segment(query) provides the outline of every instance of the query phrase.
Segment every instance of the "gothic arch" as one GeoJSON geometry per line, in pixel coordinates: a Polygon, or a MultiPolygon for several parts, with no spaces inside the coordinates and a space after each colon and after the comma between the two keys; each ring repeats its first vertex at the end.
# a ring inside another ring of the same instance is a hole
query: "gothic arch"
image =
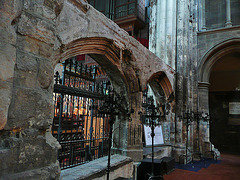
{"type": "MultiPolygon", "coordinates": [[[[214,65],[220,58],[225,56],[226,55],[236,52],[240,52],[240,39],[238,38],[232,38],[234,39],[229,39],[218,44],[209,50],[204,56],[201,60],[199,65],[198,68],[198,95],[199,103],[198,101],[199,111],[209,113],[209,81],[212,69],[214,65]]],[[[201,130],[202,128],[202,134],[203,140],[206,144],[207,149],[211,149],[210,134],[209,128],[207,124],[203,124],[201,130]]]]}
{"type": "Polygon", "coordinates": [[[68,44],[61,48],[55,56],[54,64],[57,64],[58,62],[62,62],[68,58],[83,54],[87,54],[91,56],[101,67],[103,67],[108,76],[111,80],[114,86],[118,93],[124,96],[127,101],[128,94],[132,92],[136,92],[140,91],[140,87],[138,79],[134,70],[128,64],[131,59],[131,53],[126,50],[121,50],[115,45],[114,45],[113,41],[104,37],[91,37],[85,38],[78,39],[68,44]]]}
{"type": "Polygon", "coordinates": [[[217,45],[208,51],[201,60],[201,61],[198,68],[198,72],[199,82],[201,82],[208,83],[212,67],[218,60],[220,58],[228,54],[235,52],[240,52],[240,39],[238,38],[233,38],[235,39],[230,39],[222,42],[217,45]]]}
{"type": "MultiPolygon", "coordinates": [[[[134,113],[130,114],[131,118],[122,117],[117,123],[124,125],[124,127],[139,124],[140,120],[138,113],[142,108],[142,91],[152,75],[157,72],[163,72],[167,76],[169,81],[167,82],[173,86],[174,80],[174,70],[142,45],[135,39],[129,36],[127,32],[122,29],[116,24],[108,19],[102,14],[83,1],[70,0],[65,2],[61,12],[56,20],[57,34],[56,34],[58,43],[55,48],[55,53],[52,58],[54,65],[76,55],[89,54],[105,71],[112,82],[115,90],[125,99],[126,104],[125,108],[134,109],[134,113]]],[[[128,138],[131,138],[130,129],[123,128],[119,134],[119,146],[123,154],[130,156],[139,161],[142,159],[142,145],[141,138],[133,144],[126,143],[128,138]],[[128,151],[129,146],[134,146],[134,148],[128,151]]]]}
{"type": "Polygon", "coordinates": [[[168,78],[164,72],[156,72],[158,73],[154,73],[150,78],[148,81],[149,84],[150,82],[150,84],[155,82],[157,84],[161,87],[163,91],[166,98],[167,100],[170,96],[171,94],[172,96],[173,90],[172,86],[168,78]]]}
{"type": "MultiPolygon", "coordinates": [[[[168,77],[172,85],[173,83],[174,75],[174,71],[155,55],[148,50],[132,37],[129,36],[127,32],[122,29],[116,24],[82,0],[81,1],[71,0],[65,2],[61,12],[56,20],[57,34],[59,45],[56,49],[59,51],[55,57],[61,61],[77,54],[90,54],[93,56],[96,54],[106,57],[108,65],[112,65],[118,71],[118,75],[127,86],[128,92],[135,93],[139,92],[144,86],[151,75],[159,71],[163,71],[168,77]]],[[[99,65],[105,65],[99,61],[99,65]]]]}

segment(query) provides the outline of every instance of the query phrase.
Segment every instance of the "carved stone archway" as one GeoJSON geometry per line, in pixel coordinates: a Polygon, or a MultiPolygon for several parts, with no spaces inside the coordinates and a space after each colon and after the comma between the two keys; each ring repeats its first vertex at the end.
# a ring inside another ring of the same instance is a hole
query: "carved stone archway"
{"type": "Polygon", "coordinates": [[[55,52],[54,59],[54,64],[76,55],[83,54],[88,54],[95,59],[100,66],[104,68],[118,93],[125,97],[129,109],[134,109],[134,113],[131,116],[131,121],[125,123],[123,132],[119,133],[127,136],[121,138],[121,145],[119,148],[123,154],[130,156],[135,160],[142,160],[142,145],[141,138],[137,139],[135,144],[129,145],[126,131],[130,133],[127,127],[133,125],[139,124],[140,119],[138,112],[141,108],[142,90],[150,77],[157,72],[164,72],[168,77],[170,85],[173,85],[174,79],[174,71],[162,61],[153,54],[132,37],[129,36],[127,32],[120,28],[114,23],[108,19],[102,14],[98,12],[88,4],[82,1],[65,1],[63,8],[57,20],[57,24],[59,44],[55,52]],[[65,19],[67,15],[70,19],[65,19]]]}
{"type": "Polygon", "coordinates": [[[157,102],[157,107],[160,108],[160,112],[162,113],[163,117],[161,124],[162,124],[164,143],[161,150],[161,154],[157,155],[160,157],[167,156],[171,156],[173,147],[175,143],[175,132],[171,130],[176,128],[175,127],[175,99],[174,95],[175,96],[172,85],[166,74],[163,72],[157,72],[152,75],[148,81],[148,84],[151,88],[153,92],[157,102]]]}
{"type": "Polygon", "coordinates": [[[215,46],[208,51],[201,60],[199,65],[198,68],[198,72],[199,82],[209,82],[209,78],[211,71],[211,69],[218,59],[219,59],[224,56],[233,52],[239,51],[240,47],[240,39],[236,39],[230,39],[220,43],[215,46]]]}
{"type": "MultiPolygon", "coordinates": [[[[198,103],[199,111],[207,113],[209,113],[209,84],[210,86],[209,80],[212,69],[215,63],[222,57],[235,52],[240,52],[240,39],[236,38],[237,39],[230,39],[222,42],[218,44],[209,50],[204,56],[201,60],[199,65],[198,68],[198,95],[199,101],[198,103]]],[[[205,147],[203,147],[206,151],[211,150],[212,146],[210,140],[210,136],[209,127],[206,122],[205,124],[204,121],[201,125],[200,129],[201,129],[202,142],[204,142],[205,147]]]]}

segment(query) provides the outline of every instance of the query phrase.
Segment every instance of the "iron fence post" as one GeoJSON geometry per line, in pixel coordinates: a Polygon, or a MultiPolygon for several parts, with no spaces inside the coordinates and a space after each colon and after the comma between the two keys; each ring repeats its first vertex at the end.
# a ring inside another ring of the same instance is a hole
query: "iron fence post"
{"type": "Polygon", "coordinates": [[[108,142],[109,143],[108,152],[108,157],[107,172],[107,180],[109,180],[110,172],[110,166],[111,152],[112,137],[113,126],[114,120],[112,118],[114,117],[111,117],[112,115],[110,117],[109,123],[110,125],[109,139],[108,142]]]}

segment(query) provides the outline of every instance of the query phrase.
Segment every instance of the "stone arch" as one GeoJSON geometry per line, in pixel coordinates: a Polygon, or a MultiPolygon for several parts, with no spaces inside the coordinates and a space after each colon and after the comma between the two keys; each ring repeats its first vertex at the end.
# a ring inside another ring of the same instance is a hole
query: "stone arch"
{"type": "Polygon", "coordinates": [[[175,134],[169,130],[174,128],[173,126],[175,118],[175,105],[174,92],[173,87],[170,80],[166,74],[162,71],[157,71],[159,72],[154,73],[147,81],[151,88],[156,98],[157,103],[157,107],[160,111],[164,118],[162,120],[162,125],[163,131],[164,137],[163,135],[164,140],[163,151],[168,154],[170,155],[172,149],[164,145],[174,144],[172,143],[174,143],[170,137],[174,135],[175,134]]]}
{"type": "Polygon", "coordinates": [[[217,61],[220,58],[226,55],[237,51],[239,52],[240,50],[240,39],[238,38],[234,38],[222,42],[218,44],[207,52],[201,60],[199,65],[198,67],[198,71],[199,81],[208,83],[209,81],[210,73],[213,66],[217,61]]]}
{"type": "Polygon", "coordinates": [[[56,57],[59,55],[66,58],[75,53],[81,53],[81,51],[92,54],[93,52],[103,55],[108,58],[110,64],[114,64],[125,78],[124,82],[128,83],[129,87],[128,92],[135,93],[141,91],[152,74],[159,71],[163,71],[169,78],[172,85],[173,83],[174,75],[174,71],[154,54],[152,53],[142,45],[134,38],[129,36],[127,32],[122,29],[116,24],[110,20],[101,13],[97,11],[90,5],[83,1],[70,0],[64,2],[62,10],[56,21],[56,26],[58,30],[57,35],[59,43],[56,49],[56,57]]]}
{"type": "MultiPolygon", "coordinates": [[[[116,46],[112,40],[105,37],[86,37],[84,38],[77,39],[65,45],[61,45],[59,49],[54,56],[53,64],[55,65],[59,62],[62,62],[69,58],[79,55],[83,54],[87,54],[91,56],[104,70],[107,74],[111,81],[115,92],[120,95],[124,98],[124,108],[129,109],[133,99],[139,99],[139,94],[137,93],[132,95],[133,92],[140,92],[140,82],[136,76],[136,74],[132,67],[129,63],[131,60],[131,53],[127,50],[123,50],[116,46]]],[[[114,142],[118,141],[117,148],[124,149],[120,151],[120,153],[127,153],[122,151],[126,151],[128,144],[126,145],[128,133],[121,133],[121,138],[113,136],[114,142]],[[114,140],[119,138],[120,140],[114,140]],[[122,142],[118,142],[121,140],[122,142]]],[[[128,119],[125,113],[121,113],[121,117],[120,115],[115,122],[116,127],[121,124],[121,126],[126,127],[128,126],[128,119]]],[[[136,118],[132,118],[134,123],[135,120],[136,122],[136,118]]],[[[122,131],[126,131],[126,129],[120,129],[122,131]]]]}
{"type": "MultiPolygon", "coordinates": [[[[240,52],[240,39],[238,38],[232,38],[234,39],[229,39],[218,44],[211,48],[203,57],[200,61],[198,68],[198,95],[199,103],[198,101],[199,111],[207,113],[209,113],[209,87],[210,83],[209,82],[212,69],[217,61],[223,57],[232,53],[236,52],[240,52]]],[[[206,123],[202,123],[201,128],[200,126],[202,137],[202,139],[205,144],[206,151],[207,150],[211,150],[212,146],[210,140],[210,134],[209,127],[206,123]]],[[[212,150],[217,152],[217,150],[213,148],[212,150]]]]}
{"type": "MultiPolygon", "coordinates": [[[[138,82],[136,77],[130,68],[129,72],[125,72],[121,69],[123,65],[121,61],[124,57],[126,59],[127,57],[123,55],[125,53],[117,47],[117,46],[113,44],[113,41],[104,37],[90,37],[88,38],[83,38],[75,40],[66,45],[62,48],[60,50],[55,56],[55,63],[62,62],[68,58],[83,54],[87,54],[91,56],[101,67],[103,67],[106,72],[111,80],[114,86],[116,87],[117,93],[130,92],[132,88],[139,88],[138,82]],[[128,77],[130,73],[132,73],[131,77],[128,77]],[[135,84],[135,87],[130,84],[135,84]]],[[[140,91],[137,89],[135,89],[135,91],[140,91]]],[[[126,93],[124,95],[128,96],[126,93]]]]}
{"type": "Polygon", "coordinates": [[[58,48],[56,46],[55,63],[63,60],[75,55],[87,53],[97,61],[99,65],[108,68],[104,68],[110,78],[120,94],[125,97],[129,109],[134,109],[134,113],[131,116],[131,121],[125,120],[125,125],[121,132],[115,134],[121,134],[123,137],[116,137],[121,140],[120,147],[117,151],[121,148],[122,153],[131,157],[136,161],[140,161],[142,158],[142,145],[141,138],[138,139],[135,144],[129,144],[128,142],[131,137],[129,127],[140,123],[140,118],[138,113],[142,108],[142,91],[147,83],[148,79],[156,72],[164,72],[168,78],[171,85],[174,83],[174,70],[155,55],[143,46],[135,39],[129,36],[127,32],[120,28],[118,25],[111,21],[102,14],[81,0],[81,1],[70,0],[64,2],[63,8],[56,21],[58,31],[57,35],[59,43],[58,48]]]}
{"type": "MultiPolygon", "coordinates": [[[[167,100],[172,94],[173,96],[173,89],[171,83],[168,78],[164,72],[158,72],[154,74],[153,74],[148,81],[148,83],[154,82],[161,86],[162,89],[167,100]]],[[[157,90],[157,87],[156,88],[157,90]]]]}

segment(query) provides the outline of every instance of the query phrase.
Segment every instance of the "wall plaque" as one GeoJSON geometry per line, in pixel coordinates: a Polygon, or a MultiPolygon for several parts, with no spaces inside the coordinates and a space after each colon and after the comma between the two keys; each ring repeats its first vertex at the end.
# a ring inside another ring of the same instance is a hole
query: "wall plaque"
{"type": "Polygon", "coordinates": [[[236,115],[240,115],[240,102],[229,102],[229,114],[236,115]]]}
{"type": "MultiPolygon", "coordinates": [[[[158,145],[164,144],[162,129],[162,126],[156,126],[154,130],[155,135],[154,138],[154,144],[155,146],[158,145]]],[[[144,129],[145,141],[146,146],[152,146],[151,128],[148,126],[144,125],[144,129]]]]}

